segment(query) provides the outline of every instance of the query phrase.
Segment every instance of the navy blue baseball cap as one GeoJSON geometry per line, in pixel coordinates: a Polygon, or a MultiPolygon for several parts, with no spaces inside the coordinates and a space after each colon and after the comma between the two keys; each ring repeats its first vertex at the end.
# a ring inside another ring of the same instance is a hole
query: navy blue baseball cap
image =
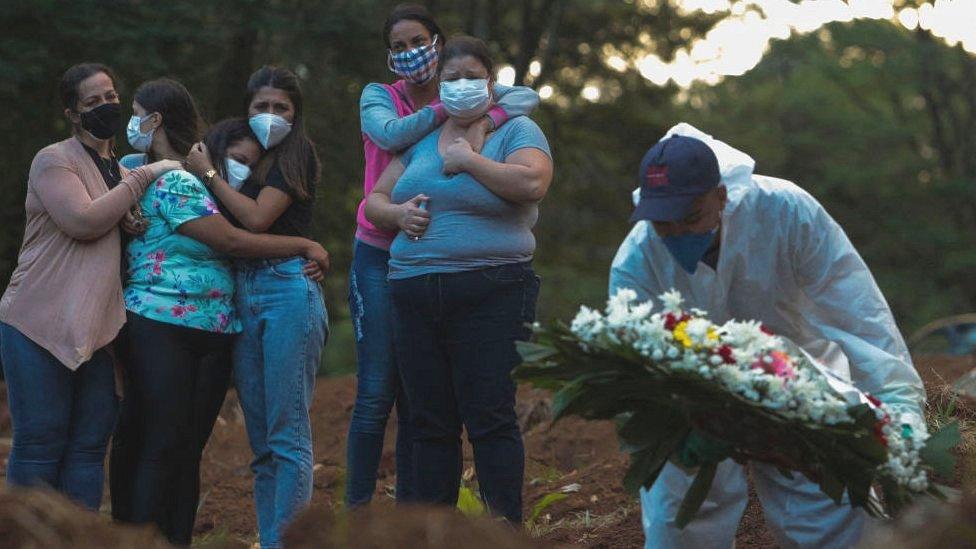
{"type": "Polygon", "coordinates": [[[640,199],[630,220],[634,222],[641,220],[672,222],[681,220],[687,216],[695,199],[718,186],[721,179],[717,157],[706,143],[693,137],[673,135],[660,141],[648,150],[643,157],[639,173],[640,199]]]}

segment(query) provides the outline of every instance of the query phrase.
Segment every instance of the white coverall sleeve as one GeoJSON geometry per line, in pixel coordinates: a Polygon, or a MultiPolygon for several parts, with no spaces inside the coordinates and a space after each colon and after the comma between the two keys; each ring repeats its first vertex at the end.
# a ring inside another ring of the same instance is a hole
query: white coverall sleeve
{"type": "Polygon", "coordinates": [[[649,226],[648,222],[641,221],[635,225],[620,246],[612,264],[609,277],[609,296],[613,296],[620,288],[629,288],[635,291],[641,303],[650,299],[656,300],[667,288],[661,288],[659,283],[651,267],[650,260],[646,253],[649,226]]]}
{"type": "Polygon", "coordinates": [[[919,419],[924,417],[922,407],[925,401],[924,388],[888,305],[868,268],[842,229],[812,197],[804,195],[797,199],[793,228],[789,231],[794,273],[812,311],[811,323],[823,338],[839,345],[850,363],[852,381],[859,389],[869,392],[899,412],[917,414],[919,419]]]}

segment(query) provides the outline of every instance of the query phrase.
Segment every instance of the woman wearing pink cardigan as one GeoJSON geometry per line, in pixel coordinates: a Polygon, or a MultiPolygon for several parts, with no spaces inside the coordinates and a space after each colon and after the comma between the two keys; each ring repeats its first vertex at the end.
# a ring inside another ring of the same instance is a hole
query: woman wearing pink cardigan
{"type": "Polygon", "coordinates": [[[122,122],[113,71],[101,64],[80,64],[63,73],[59,91],[74,135],[39,151],[32,162],[27,185],[25,234],[17,265],[0,302],[0,351],[13,426],[13,445],[6,473],[9,485],[48,485],[94,510],[101,504],[106,446],[115,422],[117,408],[112,357],[107,349],[126,320],[120,277],[121,245],[118,227],[152,180],[167,171],[179,168],[178,161],[159,161],[123,174],[112,152],[113,139],[122,122]]]}

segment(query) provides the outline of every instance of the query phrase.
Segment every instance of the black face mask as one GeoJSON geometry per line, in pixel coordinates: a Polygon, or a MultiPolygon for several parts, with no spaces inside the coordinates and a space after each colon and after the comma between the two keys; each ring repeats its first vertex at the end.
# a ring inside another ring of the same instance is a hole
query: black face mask
{"type": "Polygon", "coordinates": [[[103,140],[113,137],[119,130],[121,126],[121,107],[119,103],[105,103],[89,111],[80,113],[81,126],[93,136],[103,140]]]}

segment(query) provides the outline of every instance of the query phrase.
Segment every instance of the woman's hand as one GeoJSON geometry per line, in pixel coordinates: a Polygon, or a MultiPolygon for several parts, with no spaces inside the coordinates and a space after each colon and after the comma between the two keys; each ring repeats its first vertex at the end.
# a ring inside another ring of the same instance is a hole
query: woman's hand
{"type": "Polygon", "coordinates": [[[467,129],[464,137],[470,144],[473,151],[480,154],[486,140],[487,136],[492,130],[492,125],[487,116],[486,114],[476,122],[471,124],[467,129]]]}
{"type": "Polygon", "coordinates": [[[304,273],[312,279],[317,281],[322,279],[325,273],[330,270],[330,258],[329,254],[319,243],[309,240],[306,251],[302,255],[309,261],[303,268],[304,273]]]}
{"type": "Polygon", "coordinates": [[[147,165],[146,167],[152,171],[154,179],[158,178],[170,171],[183,169],[183,163],[177,160],[166,159],[164,160],[160,160],[147,165]]]}
{"type": "Polygon", "coordinates": [[[126,233],[135,236],[139,236],[145,233],[148,227],[148,224],[143,215],[140,207],[138,204],[128,211],[123,218],[121,226],[126,233]]]}
{"type": "Polygon", "coordinates": [[[451,174],[455,174],[466,170],[466,166],[469,160],[476,154],[471,145],[465,138],[459,137],[448,146],[443,155],[444,173],[451,174]]]}
{"type": "Polygon", "coordinates": [[[426,195],[420,194],[410,200],[398,206],[398,211],[397,222],[400,229],[410,237],[417,238],[423,235],[427,228],[430,222],[430,214],[420,206],[429,199],[426,195]]]}
{"type": "Polygon", "coordinates": [[[319,264],[314,261],[309,261],[304,265],[303,270],[304,274],[312,280],[318,282],[324,279],[325,274],[322,270],[319,264]]]}
{"type": "Polygon", "coordinates": [[[208,150],[205,144],[201,142],[193,145],[190,150],[185,161],[186,169],[198,177],[202,177],[207,172],[214,169],[212,162],[211,162],[208,150]]]}

